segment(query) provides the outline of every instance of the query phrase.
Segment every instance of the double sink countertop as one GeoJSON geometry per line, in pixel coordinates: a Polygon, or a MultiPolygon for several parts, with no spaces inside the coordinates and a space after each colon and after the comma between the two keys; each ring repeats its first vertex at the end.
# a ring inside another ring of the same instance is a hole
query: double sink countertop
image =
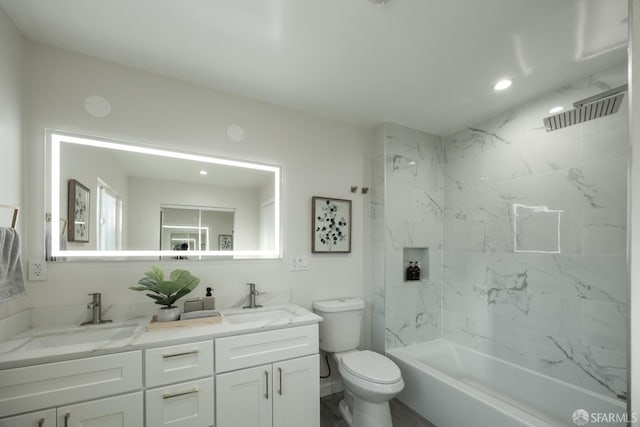
{"type": "Polygon", "coordinates": [[[323,318],[305,309],[293,304],[251,309],[234,309],[220,310],[222,317],[218,323],[192,322],[177,322],[157,328],[150,327],[151,318],[147,317],[96,325],[74,326],[53,329],[35,328],[29,329],[7,340],[0,343],[0,369],[5,369],[59,361],[156,347],[263,331],[319,323],[323,318]]]}

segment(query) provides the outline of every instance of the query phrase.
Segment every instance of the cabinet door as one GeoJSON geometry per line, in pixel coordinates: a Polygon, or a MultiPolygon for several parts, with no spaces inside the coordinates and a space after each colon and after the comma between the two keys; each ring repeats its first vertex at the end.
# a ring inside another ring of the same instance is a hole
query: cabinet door
{"type": "Polygon", "coordinates": [[[319,427],[320,416],[319,409],[319,354],[294,359],[273,364],[273,382],[274,390],[273,413],[274,427],[319,427]]]}
{"type": "Polygon", "coordinates": [[[58,427],[139,427],[143,425],[143,409],[142,392],[139,392],[125,395],[91,401],[87,402],[58,408],[57,413],[58,427]]]}
{"type": "Polygon", "coordinates": [[[216,427],[272,427],[272,402],[273,398],[272,377],[272,368],[270,364],[218,375],[216,377],[216,427]]]}
{"type": "Polygon", "coordinates": [[[212,426],[214,422],[214,394],[213,377],[157,388],[146,391],[146,424],[150,427],[170,426],[175,427],[197,427],[212,426]]]}
{"type": "Polygon", "coordinates": [[[0,427],[56,427],[56,409],[50,409],[48,410],[40,411],[13,417],[0,419],[0,427]]]}

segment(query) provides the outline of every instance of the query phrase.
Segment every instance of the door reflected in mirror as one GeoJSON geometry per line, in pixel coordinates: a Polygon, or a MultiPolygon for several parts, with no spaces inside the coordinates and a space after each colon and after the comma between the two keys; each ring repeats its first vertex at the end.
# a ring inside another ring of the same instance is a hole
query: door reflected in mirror
{"type": "Polygon", "coordinates": [[[213,256],[252,258],[280,258],[280,168],[276,166],[161,149],[100,138],[88,137],[48,130],[48,209],[51,213],[50,235],[47,240],[51,259],[68,259],[92,257],[105,258],[115,257],[120,258],[158,257],[180,259],[197,259],[213,256]],[[69,195],[66,190],[70,179],[81,182],[90,189],[89,195],[88,242],[69,241],[61,226],[68,218],[61,206],[67,206],[69,195]]]}

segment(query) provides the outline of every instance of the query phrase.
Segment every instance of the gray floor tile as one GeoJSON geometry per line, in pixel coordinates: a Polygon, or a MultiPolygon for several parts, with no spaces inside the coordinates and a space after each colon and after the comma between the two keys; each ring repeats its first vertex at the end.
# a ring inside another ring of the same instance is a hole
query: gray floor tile
{"type": "MultiPolygon", "coordinates": [[[[390,403],[392,418],[394,427],[436,427],[414,411],[395,398],[390,403]]],[[[342,393],[338,393],[333,395],[327,396],[321,399],[320,404],[321,421],[320,424],[321,427],[348,427],[348,424],[343,420],[338,408],[338,404],[342,398],[342,393]]]]}

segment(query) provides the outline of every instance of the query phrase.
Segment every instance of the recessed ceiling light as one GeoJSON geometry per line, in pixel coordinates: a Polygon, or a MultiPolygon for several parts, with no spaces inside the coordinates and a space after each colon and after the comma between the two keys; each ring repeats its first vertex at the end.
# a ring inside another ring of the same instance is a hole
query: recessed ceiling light
{"type": "Polygon", "coordinates": [[[554,114],[559,112],[565,109],[564,108],[563,106],[558,106],[551,108],[549,111],[550,114],[554,114]]]}
{"type": "Polygon", "coordinates": [[[201,170],[199,173],[204,176],[208,174],[209,173],[205,170],[201,170]]]}
{"type": "Polygon", "coordinates": [[[494,90],[499,91],[505,90],[511,86],[513,82],[509,79],[503,79],[499,81],[494,85],[494,90]]]}

